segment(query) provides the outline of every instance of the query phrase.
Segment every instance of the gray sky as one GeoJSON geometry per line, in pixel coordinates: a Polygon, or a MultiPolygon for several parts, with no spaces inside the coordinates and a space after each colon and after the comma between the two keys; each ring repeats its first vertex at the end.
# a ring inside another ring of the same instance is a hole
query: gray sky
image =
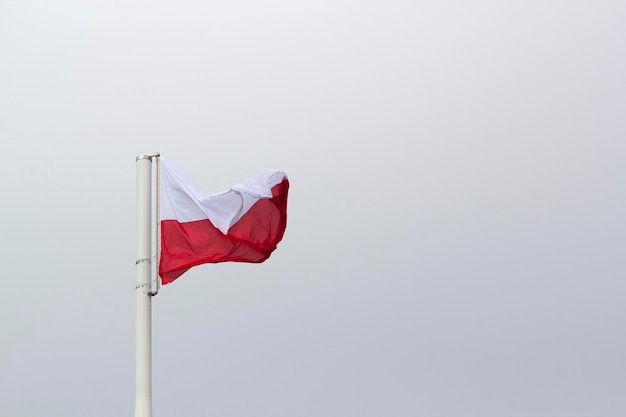
{"type": "Polygon", "coordinates": [[[134,408],[135,155],[156,150],[188,172],[203,191],[211,194],[266,168],[285,169],[291,180],[288,227],[283,241],[266,264],[210,264],[191,269],[153,301],[154,416],[242,416],[622,417],[626,406],[625,198],[626,108],[626,4],[622,1],[427,2],[409,1],[117,1],[0,1],[0,178],[3,214],[0,218],[3,287],[0,303],[0,415],[18,417],[131,416],[134,408]]]}

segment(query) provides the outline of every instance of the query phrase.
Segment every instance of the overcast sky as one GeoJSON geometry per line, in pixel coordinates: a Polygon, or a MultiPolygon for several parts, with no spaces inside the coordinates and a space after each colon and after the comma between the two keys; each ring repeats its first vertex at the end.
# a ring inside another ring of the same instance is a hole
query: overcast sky
{"type": "Polygon", "coordinates": [[[260,171],[273,167],[287,172],[291,181],[288,227],[282,243],[266,263],[204,265],[192,269],[153,299],[153,387],[155,416],[267,417],[379,416],[472,417],[623,417],[626,409],[626,192],[626,3],[622,1],[325,1],[56,1],[0,0],[0,154],[2,286],[0,305],[0,416],[17,417],[88,417],[132,416],[134,408],[135,232],[135,156],[154,151],[186,170],[204,193],[216,193],[260,171]]]}

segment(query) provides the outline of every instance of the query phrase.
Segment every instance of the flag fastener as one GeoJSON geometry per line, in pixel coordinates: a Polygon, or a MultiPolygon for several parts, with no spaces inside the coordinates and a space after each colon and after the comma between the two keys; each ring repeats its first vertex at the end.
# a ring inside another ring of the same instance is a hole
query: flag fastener
{"type": "Polygon", "coordinates": [[[143,154],[139,155],[136,157],[136,161],[138,161],[142,159],[151,159],[156,157],[160,157],[160,153],[158,152],[154,152],[156,153],[148,154],[143,154]]]}

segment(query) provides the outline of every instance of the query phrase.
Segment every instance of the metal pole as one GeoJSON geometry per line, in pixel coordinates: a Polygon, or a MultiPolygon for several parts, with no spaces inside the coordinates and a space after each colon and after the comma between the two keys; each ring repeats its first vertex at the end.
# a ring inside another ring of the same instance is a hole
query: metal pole
{"type": "Polygon", "coordinates": [[[136,287],[136,376],[135,417],[152,417],[151,357],[151,245],[151,194],[152,158],[156,155],[139,155],[136,159],[136,287]]]}

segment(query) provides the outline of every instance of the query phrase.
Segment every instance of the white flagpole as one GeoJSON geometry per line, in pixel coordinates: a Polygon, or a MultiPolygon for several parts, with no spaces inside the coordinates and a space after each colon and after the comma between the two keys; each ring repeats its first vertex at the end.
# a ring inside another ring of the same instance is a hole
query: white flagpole
{"type": "Polygon", "coordinates": [[[151,191],[152,159],[159,154],[139,155],[136,159],[136,295],[136,368],[135,417],[152,417],[151,357],[151,191]]]}

